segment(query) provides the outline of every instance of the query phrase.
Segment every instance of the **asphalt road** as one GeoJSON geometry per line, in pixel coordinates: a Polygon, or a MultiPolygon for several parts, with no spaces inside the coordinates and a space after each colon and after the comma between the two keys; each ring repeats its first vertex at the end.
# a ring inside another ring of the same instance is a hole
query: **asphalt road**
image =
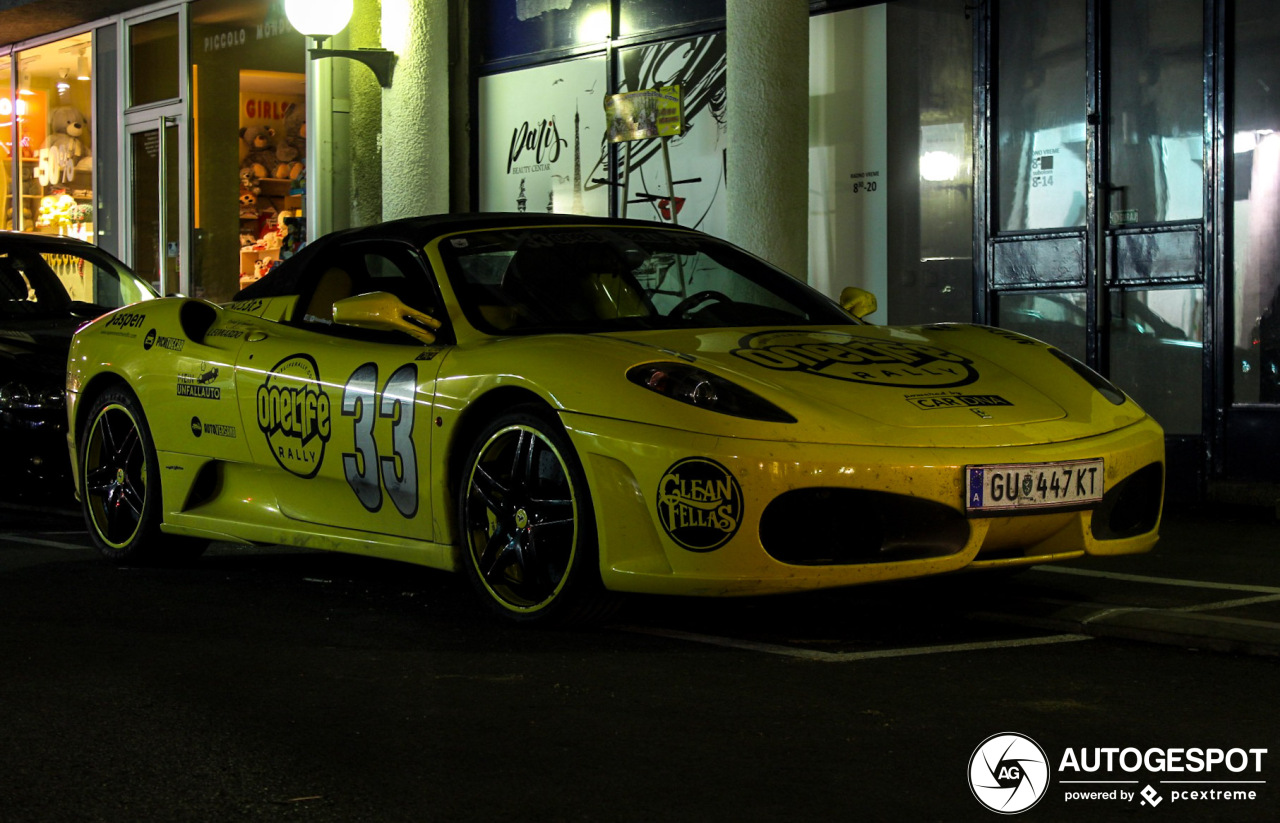
{"type": "Polygon", "coordinates": [[[1280,791],[1280,641],[1280,528],[1268,513],[1174,513],[1152,555],[1031,571],[1006,581],[959,578],[773,599],[724,601],[636,598],[612,623],[587,631],[540,631],[509,626],[483,613],[460,577],[388,562],[273,547],[248,550],[216,545],[197,565],[182,569],[114,568],[96,561],[76,516],[27,508],[0,513],[0,822],[297,820],[320,821],[656,821],[995,820],[970,787],[970,758],[991,735],[1015,731],[1037,742],[1051,773],[1028,820],[1274,820],[1280,791]],[[1156,757],[1196,749],[1257,753],[1259,768],[1176,771],[1148,768],[1156,757]],[[1141,768],[1073,772],[1062,767],[1069,752],[1088,759],[1108,747],[1148,757],[1141,768]],[[1191,792],[1254,792],[1254,799],[1191,799],[1191,792]]]}

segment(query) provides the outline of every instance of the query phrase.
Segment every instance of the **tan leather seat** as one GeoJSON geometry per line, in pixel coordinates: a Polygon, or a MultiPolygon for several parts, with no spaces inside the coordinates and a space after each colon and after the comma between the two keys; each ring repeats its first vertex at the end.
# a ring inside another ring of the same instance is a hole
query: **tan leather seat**
{"type": "Polygon", "coordinates": [[[328,270],[322,275],[306,308],[304,320],[332,323],[332,305],[337,301],[352,295],[352,277],[345,271],[336,267],[328,270]]]}

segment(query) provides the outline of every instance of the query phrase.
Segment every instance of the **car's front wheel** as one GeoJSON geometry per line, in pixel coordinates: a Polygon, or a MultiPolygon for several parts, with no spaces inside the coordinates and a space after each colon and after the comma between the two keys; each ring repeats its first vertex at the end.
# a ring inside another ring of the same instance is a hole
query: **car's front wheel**
{"type": "Polygon", "coordinates": [[[206,544],[183,538],[165,537],[160,533],[161,505],[158,462],[150,430],[137,398],[125,387],[113,387],[94,398],[79,444],[82,507],[90,535],[102,556],[116,564],[185,560],[199,554],[206,544]]]}
{"type": "Polygon", "coordinates": [[[499,613],[519,621],[569,623],[598,619],[610,610],[615,599],[603,590],[599,576],[595,526],[590,495],[581,465],[566,433],[549,411],[530,406],[499,417],[478,433],[466,458],[458,496],[458,519],[467,574],[478,591],[499,613]]]}

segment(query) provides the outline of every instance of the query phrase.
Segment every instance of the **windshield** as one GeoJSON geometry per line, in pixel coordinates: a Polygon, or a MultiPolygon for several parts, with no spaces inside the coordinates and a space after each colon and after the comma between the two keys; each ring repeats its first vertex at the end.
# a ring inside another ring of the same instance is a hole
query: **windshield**
{"type": "Polygon", "coordinates": [[[0,317],[11,318],[51,317],[70,314],[94,315],[135,302],[156,297],[155,292],[122,264],[96,248],[51,240],[24,238],[0,238],[0,317]]]}
{"type": "Polygon", "coordinates": [[[464,313],[475,327],[491,333],[514,334],[561,331],[592,332],[644,329],[849,324],[856,322],[833,301],[790,276],[729,245],[701,235],[636,227],[566,227],[498,230],[468,233],[445,238],[439,245],[449,277],[464,313]]]}

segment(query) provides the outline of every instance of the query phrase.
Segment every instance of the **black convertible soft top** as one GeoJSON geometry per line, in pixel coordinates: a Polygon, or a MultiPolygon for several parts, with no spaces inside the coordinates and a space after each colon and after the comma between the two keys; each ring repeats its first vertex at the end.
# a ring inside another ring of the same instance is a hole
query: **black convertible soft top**
{"type": "Polygon", "coordinates": [[[567,214],[540,214],[491,212],[429,215],[395,220],[369,226],[335,231],[316,239],[261,279],[240,290],[232,300],[237,301],[295,294],[301,292],[300,280],[311,259],[337,256],[338,250],[347,242],[372,239],[389,239],[405,241],[422,248],[439,236],[461,231],[555,225],[588,225],[608,227],[630,226],[650,228],[672,228],[669,224],[645,220],[612,218],[567,214]]]}

